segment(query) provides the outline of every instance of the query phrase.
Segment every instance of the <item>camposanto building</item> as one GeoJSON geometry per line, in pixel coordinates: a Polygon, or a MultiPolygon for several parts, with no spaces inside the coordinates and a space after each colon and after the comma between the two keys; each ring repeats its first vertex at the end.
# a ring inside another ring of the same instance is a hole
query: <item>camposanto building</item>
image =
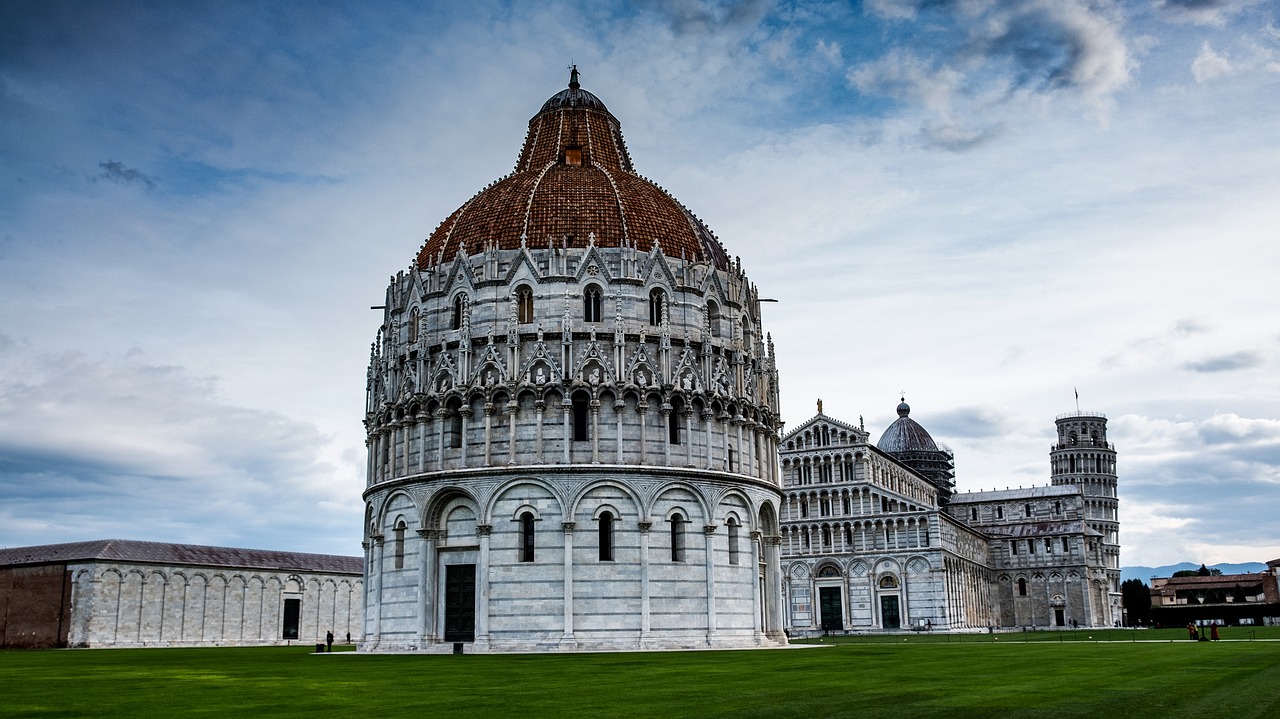
{"type": "Polygon", "coordinates": [[[409,269],[392,276],[368,370],[365,618],[362,649],[441,651],[461,642],[475,650],[751,646],[784,642],[779,569],[778,381],[771,342],[761,327],[758,291],[705,225],[667,192],[635,172],[617,121],[600,99],[580,87],[575,69],[568,88],[551,97],[532,118],[514,171],[473,196],[431,233],[409,269]]]}

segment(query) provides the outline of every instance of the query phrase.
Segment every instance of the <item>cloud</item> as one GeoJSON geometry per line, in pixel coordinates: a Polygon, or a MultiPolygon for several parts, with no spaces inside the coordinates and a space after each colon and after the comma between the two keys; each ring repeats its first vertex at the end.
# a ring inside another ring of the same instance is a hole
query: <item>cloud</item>
{"type": "Polygon", "coordinates": [[[150,190],[156,188],[156,183],[154,179],[134,168],[129,168],[119,161],[110,160],[98,163],[100,171],[98,175],[89,179],[93,182],[100,180],[108,180],[122,185],[139,184],[150,190]]]}
{"type": "Polygon", "coordinates": [[[1230,74],[1234,69],[1228,56],[1225,52],[1220,54],[1214,51],[1209,42],[1205,41],[1199,53],[1193,62],[1191,68],[1196,82],[1202,84],[1217,77],[1230,74]]]}
{"type": "Polygon", "coordinates": [[[1211,26],[1222,26],[1233,16],[1250,6],[1258,4],[1261,0],[1157,0],[1156,6],[1163,14],[1165,18],[1172,21],[1211,26]]]}
{"type": "Polygon", "coordinates": [[[1009,409],[991,406],[973,406],[955,408],[929,417],[930,432],[938,437],[986,438],[1003,436],[1017,428],[1009,409]]]}
{"type": "Polygon", "coordinates": [[[1262,359],[1256,352],[1248,351],[1239,351],[1230,354],[1207,358],[1202,360],[1185,362],[1180,366],[1184,369],[1202,373],[1210,373],[1225,372],[1252,368],[1261,364],[1262,359]]]}
{"type": "Polygon", "coordinates": [[[770,0],[644,0],[640,3],[651,8],[668,21],[673,31],[680,35],[697,35],[712,34],[726,29],[739,30],[755,26],[774,5],[770,0]]]}
{"type": "Polygon", "coordinates": [[[1014,76],[1017,86],[1046,90],[1068,88],[1077,90],[1093,103],[1102,103],[1129,81],[1133,62],[1121,32],[1121,20],[1103,14],[1099,6],[1074,0],[1040,0],[1031,2],[1001,3],[973,29],[972,49],[984,57],[1010,61],[1015,67],[1014,76]]]}
{"type": "Polygon", "coordinates": [[[218,379],[194,376],[179,366],[147,364],[140,357],[95,359],[81,353],[41,353],[10,339],[0,343],[0,507],[0,544],[11,545],[80,537],[110,536],[215,543],[243,543],[260,533],[297,548],[328,544],[324,541],[303,541],[306,527],[346,535],[348,521],[358,521],[354,488],[321,458],[329,441],[313,425],[273,412],[229,405],[217,399],[218,379]],[[6,520],[21,517],[23,524],[11,524],[6,520]]]}

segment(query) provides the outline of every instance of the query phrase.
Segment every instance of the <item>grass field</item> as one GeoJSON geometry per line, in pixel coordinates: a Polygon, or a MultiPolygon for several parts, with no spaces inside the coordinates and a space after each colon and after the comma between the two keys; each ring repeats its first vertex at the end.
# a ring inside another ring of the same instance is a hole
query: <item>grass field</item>
{"type": "MultiPolygon", "coordinates": [[[[169,717],[173,716],[358,717],[807,717],[1080,717],[1243,718],[1280,716],[1280,641],[1130,641],[1131,632],[1096,633],[1093,640],[1068,640],[1045,631],[1023,643],[1021,634],[979,639],[981,635],[953,636],[850,638],[826,647],[760,651],[537,655],[313,655],[305,647],[265,648],[17,651],[0,652],[0,717],[169,717]]],[[[1175,630],[1139,633],[1142,639],[1176,638],[1175,630]]]]}

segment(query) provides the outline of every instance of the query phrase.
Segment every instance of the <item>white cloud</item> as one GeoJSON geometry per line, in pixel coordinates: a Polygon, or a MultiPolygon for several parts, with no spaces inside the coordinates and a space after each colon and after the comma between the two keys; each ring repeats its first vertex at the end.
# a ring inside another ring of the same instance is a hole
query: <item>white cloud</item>
{"type": "Polygon", "coordinates": [[[1192,64],[1191,69],[1197,83],[1204,83],[1221,76],[1227,75],[1233,72],[1234,68],[1227,54],[1215,52],[1208,41],[1205,41],[1199,53],[1192,64]]]}

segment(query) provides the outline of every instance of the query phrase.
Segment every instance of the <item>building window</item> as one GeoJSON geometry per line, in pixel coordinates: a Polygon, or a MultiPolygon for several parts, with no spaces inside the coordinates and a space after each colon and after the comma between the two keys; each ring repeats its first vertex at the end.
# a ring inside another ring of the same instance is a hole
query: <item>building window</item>
{"type": "Polygon", "coordinates": [[[1053,546],[1051,538],[1046,538],[1044,541],[1045,546],[1045,550],[1047,554],[1051,554],[1053,550],[1053,546]]]}
{"type": "Polygon", "coordinates": [[[807,518],[809,509],[807,500],[802,499],[800,503],[800,512],[801,518],[807,518]]]}
{"type": "Polygon", "coordinates": [[[823,535],[823,546],[830,546],[832,543],[832,535],[830,527],[824,525],[822,533],[823,535]]]}
{"type": "Polygon", "coordinates": [[[971,508],[971,521],[977,521],[978,517],[978,512],[977,508],[971,508]]]}
{"type": "Polygon", "coordinates": [[[850,499],[847,495],[842,498],[842,505],[843,515],[851,515],[851,506],[850,499]]]}
{"type": "Polygon", "coordinates": [[[672,406],[668,416],[668,426],[669,444],[678,445],[681,443],[681,415],[683,414],[684,406],[683,401],[678,397],[672,398],[672,406]]]}
{"type": "Polygon", "coordinates": [[[1018,555],[1018,540],[1010,540],[1010,553],[1013,557],[1018,555]]]}
{"type": "Polygon", "coordinates": [[[1054,503],[1054,514],[1061,514],[1062,510],[1060,501],[1054,503]]]}
{"type": "Polygon", "coordinates": [[[1018,589],[1019,596],[1027,596],[1027,586],[1025,577],[1017,579],[1018,589]]]}
{"type": "Polygon", "coordinates": [[[461,448],[463,431],[462,426],[463,417],[458,408],[453,408],[448,419],[449,424],[448,431],[448,444],[450,448],[461,448]]]}
{"type": "Polygon", "coordinates": [[[534,296],[532,290],[527,286],[521,286],[516,290],[517,304],[517,319],[518,323],[523,324],[532,323],[534,320],[534,296]]]}
{"type": "Polygon", "coordinates": [[[583,295],[583,313],[584,321],[590,323],[601,322],[601,293],[599,287],[592,285],[586,288],[583,295]]]}
{"type": "Polygon", "coordinates": [[[829,498],[821,498],[820,501],[820,512],[821,516],[825,517],[830,515],[831,506],[829,498]]]}
{"type": "Polygon", "coordinates": [[[739,524],[735,518],[730,517],[727,521],[728,543],[729,564],[734,565],[740,564],[739,529],[739,524]]]}
{"type": "Polygon", "coordinates": [[[1032,508],[1030,503],[1026,503],[1024,506],[1024,517],[1032,517],[1032,508]]]}
{"type": "Polygon", "coordinates": [[[535,555],[535,518],[532,513],[526,511],[520,515],[520,562],[533,562],[535,555]]]}
{"type": "Polygon", "coordinates": [[[614,557],[613,527],[614,521],[614,515],[609,511],[602,511],[598,518],[598,531],[599,561],[613,561],[614,557]]]}
{"type": "Polygon", "coordinates": [[[411,344],[418,340],[419,322],[419,313],[416,307],[410,312],[408,332],[408,340],[411,344]]]}
{"type": "Polygon", "coordinates": [[[587,441],[589,437],[589,427],[590,397],[586,392],[580,391],[573,394],[572,401],[572,437],[574,441],[587,441]]]}
{"type": "Polygon", "coordinates": [[[684,525],[686,521],[682,514],[676,512],[671,515],[670,520],[670,536],[671,562],[685,562],[685,534],[684,525]]]}
{"type": "Polygon", "coordinates": [[[1069,545],[1067,537],[1061,537],[1061,548],[1064,553],[1069,553],[1069,545]]]}
{"type": "Polygon", "coordinates": [[[1003,508],[999,506],[995,507],[996,513],[996,519],[1003,519],[1003,508]]]}
{"type": "Polygon", "coordinates": [[[712,338],[718,338],[720,334],[720,329],[721,319],[719,305],[713,301],[709,301],[707,305],[709,331],[712,338]]]}
{"type": "Polygon", "coordinates": [[[405,534],[406,526],[403,519],[396,524],[394,531],[394,569],[403,569],[405,557],[405,534]]]}
{"type": "Polygon", "coordinates": [[[649,324],[657,326],[661,325],[664,317],[664,310],[665,298],[663,292],[659,289],[653,289],[649,296],[649,324]]]}
{"type": "Polygon", "coordinates": [[[1034,555],[1036,550],[1036,544],[1034,539],[1027,539],[1027,549],[1029,555],[1034,555]]]}
{"type": "Polygon", "coordinates": [[[461,293],[454,298],[451,315],[451,329],[457,330],[462,327],[464,314],[466,309],[467,299],[465,294],[461,293]]]}

